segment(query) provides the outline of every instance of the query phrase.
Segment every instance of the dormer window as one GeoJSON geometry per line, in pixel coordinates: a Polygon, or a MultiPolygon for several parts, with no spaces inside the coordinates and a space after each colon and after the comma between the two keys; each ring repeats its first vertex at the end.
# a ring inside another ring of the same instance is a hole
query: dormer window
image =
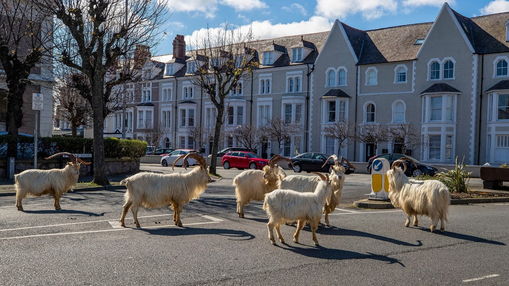
{"type": "Polygon", "coordinates": [[[165,63],[165,68],[164,75],[166,76],[170,76],[174,74],[174,64],[172,63],[167,63],[166,65],[165,63]]]}
{"type": "Polygon", "coordinates": [[[301,62],[303,57],[303,49],[302,47],[298,47],[296,48],[292,48],[292,62],[301,62]]]}
{"type": "Polygon", "coordinates": [[[151,70],[149,69],[144,69],[143,72],[143,77],[145,80],[149,80],[151,77],[151,70]]]}
{"type": "Polygon", "coordinates": [[[422,45],[424,42],[424,38],[419,38],[418,40],[417,38],[414,44],[415,45],[422,45]]]}
{"type": "Polygon", "coordinates": [[[265,65],[272,65],[273,61],[273,52],[269,51],[265,52],[263,52],[263,56],[262,57],[263,61],[262,64],[265,65]]]}
{"type": "Polygon", "coordinates": [[[187,68],[186,73],[191,74],[195,73],[196,71],[196,69],[197,65],[195,61],[188,61],[187,64],[187,68]]]}

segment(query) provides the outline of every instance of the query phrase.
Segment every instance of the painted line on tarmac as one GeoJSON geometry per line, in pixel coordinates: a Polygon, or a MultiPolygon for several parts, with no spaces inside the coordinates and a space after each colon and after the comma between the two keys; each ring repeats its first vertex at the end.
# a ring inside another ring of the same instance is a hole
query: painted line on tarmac
{"type": "Polygon", "coordinates": [[[392,213],[401,212],[401,210],[391,210],[387,211],[362,211],[347,213],[334,213],[328,214],[333,216],[335,215],[337,216],[340,215],[355,215],[372,214],[381,214],[392,213]]]}
{"type": "MultiPolygon", "coordinates": [[[[41,203],[27,204],[23,204],[23,207],[26,208],[28,206],[36,206],[45,205],[52,206],[53,204],[53,202],[49,202],[51,203],[41,203]]],[[[12,205],[8,206],[4,206],[0,207],[0,209],[8,208],[12,208],[14,210],[16,209],[15,202],[16,201],[12,201],[12,205]]]]}
{"type": "MultiPolygon", "coordinates": [[[[0,240],[9,240],[29,238],[46,237],[59,236],[63,236],[81,234],[87,234],[100,233],[120,231],[139,230],[135,228],[111,228],[113,229],[96,230],[84,231],[70,232],[54,233],[44,234],[40,234],[21,236],[10,237],[0,238],[0,240]]],[[[202,215],[201,217],[206,218],[213,221],[200,222],[184,224],[186,226],[203,225],[212,224],[216,224],[222,222],[224,220],[206,215],[202,215]]],[[[170,227],[174,227],[174,225],[168,225],[160,225],[154,226],[144,227],[141,229],[154,229],[170,227]]]]}
{"type": "Polygon", "coordinates": [[[336,210],[345,212],[350,213],[360,213],[361,211],[350,210],[348,209],[339,208],[335,208],[336,210]]]}
{"type": "Polygon", "coordinates": [[[461,282],[466,283],[478,281],[491,278],[499,277],[501,275],[497,274],[492,274],[488,275],[476,278],[466,279],[461,282]]]}

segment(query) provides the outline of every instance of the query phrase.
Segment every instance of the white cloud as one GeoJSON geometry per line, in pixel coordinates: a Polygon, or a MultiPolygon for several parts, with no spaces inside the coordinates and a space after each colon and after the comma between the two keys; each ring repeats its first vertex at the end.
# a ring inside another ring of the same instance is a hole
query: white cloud
{"type": "Polygon", "coordinates": [[[447,2],[452,5],[454,4],[455,0],[403,0],[402,4],[407,7],[411,7],[428,6],[435,6],[439,7],[443,5],[446,1],[447,2]]]}
{"type": "Polygon", "coordinates": [[[184,12],[200,12],[204,14],[207,18],[211,18],[215,17],[215,14],[217,10],[217,0],[170,0],[166,3],[170,11],[184,12]]]}
{"type": "Polygon", "coordinates": [[[480,10],[481,14],[486,15],[484,14],[489,14],[505,12],[509,11],[509,1],[503,0],[496,0],[491,2],[480,10]]]}
{"type": "Polygon", "coordinates": [[[289,13],[293,13],[297,11],[298,12],[303,16],[307,16],[307,11],[303,5],[297,3],[293,3],[289,6],[283,6],[282,9],[287,12],[289,13]]]}
{"type": "MultiPolygon", "coordinates": [[[[236,28],[235,30],[245,34],[251,31],[255,40],[262,39],[266,39],[291,35],[319,32],[330,30],[332,23],[326,18],[318,16],[312,16],[309,20],[297,22],[287,23],[286,24],[280,23],[274,24],[267,20],[265,21],[255,21],[248,25],[244,25],[236,28]]],[[[210,28],[209,31],[205,28],[196,30],[190,35],[185,35],[186,43],[193,45],[201,42],[200,39],[204,39],[208,32],[213,36],[225,28],[219,27],[215,28],[210,28]]]]}
{"type": "Polygon", "coordinates": [[[387,14],[396,12],[398,4],[396,0],[340,0],[342,1],[334,0],[317,0],[316,14],[332,19],[339,18],[343,18],[351,14],[361,13],[364,18],[369,20],[378,18],[387,14]]]}
{"type": "Polygon", "coordinates": [[[259,0],[221,0],[221,4],[224,5],[232,7],[236,10],[239,11],[246,11],[256,9],[268,8],[268,6],[263,2],[259,0]]]}

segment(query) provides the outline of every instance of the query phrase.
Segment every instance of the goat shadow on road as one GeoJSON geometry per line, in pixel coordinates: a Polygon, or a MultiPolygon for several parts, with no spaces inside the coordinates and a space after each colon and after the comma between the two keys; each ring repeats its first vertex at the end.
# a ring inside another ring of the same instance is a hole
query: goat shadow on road
{"type": "Polygon", "coordinates": [[[152,235],[169,236],[176,236],[199,235],[216,235],[225,236],[229,238],[229,240],[251,240],[255,238],[255,236],[247,232],[238,230],[228,229],[197,228],[183,226],[183,228],[172,228],[150,229],[145,229],[141,228],[140,230],[148,233],[152,235]]]}
{"type": "Polygon", "coordinates": [[[84,215],[89,216],[100,217],[105,215],[105,212],[99,213],[90,212],[77,210],[24,210],[23,212],[31,214],[65,214],[84,215]]]}
{"type": "Polygon", "coordinates": [[[389,264],[398,264],[403,267],[407,267],[398,259],[383,255],[375,254],[370,252],[362,253],[345,250],[330,248],[319,246],[316,248],[304,248],[291,245],[285,243],[285,247],[277,245],[280,248],[294,252],[294,253],[308,257],[331,260],[345,260],[364,259],[368,259],[386,262],[389,264]]]}
{"type": "Polygon", "coordinates": [[[350,236],[354,236],[361,237],[370,238],[398,245],[406,246],[419,247],[423,245],[421,240],[417,240],[415,244],[388,237],[383,236],[371,233],[351,229],[339,228],[334,226],[330,226],[332,227],[319,228],[317,232],[321,234],[327,235],[350,236]]]}
{"type": "MultiPolygon", "coordinates": [[[[482,243],[505,246],[506,244],[503,242],[487,239],[480,237],[470,235],[447,231],[436,231],[435,234],[440,235],[452,238],[473,242],[482,243]]],[[[420,231],[430,232],[429,228],[419,227],[420,231]]]]}

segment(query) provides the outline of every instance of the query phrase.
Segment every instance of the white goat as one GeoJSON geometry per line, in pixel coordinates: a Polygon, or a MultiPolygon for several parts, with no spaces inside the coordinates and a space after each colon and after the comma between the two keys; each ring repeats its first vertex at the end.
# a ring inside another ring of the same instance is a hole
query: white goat
{"type": "Polygon", "coordinates": [[[269,162],[267,166],[264,166],[263,170],[246,170],[236,176],[233,180],[233,185],[235,186],[235,190],[237,205],[236,211],[240,218],[244,218],[244,214],[243,207],[253,200],[262,201],[265,194],[279,188],[280,182],[286,175],[282,168],[275,163],[280,160],[289,160],[276,154],[269,162]]]}
{"type": "MultiPolygon", "coordinates": [[[[333,212],[340,201],[345,178],[345,171],[344,167],[340,165],[339,161],[336,155],[331,155],[325,162],[322,168],[325,166],[330,158],[334,159],[334,163],[331,167],[329,175],[332,187],[332,192],[331,196],[327,198],[323,211],[325,215],[325,222],[329,227],[329,214],[333,212]]],[[[283,189],[289,189],[301,192],[314,192],[318,184],[321,180],[320,177],[299,175],[291,175],[286,177],[281,181],[280,188],[283,189]]]]}
{"type": "Polygon", "coordinates": [[[67,192],[77,183],[79,176],[81,163],[89,166],[90,162],[86,162],[67,152],[60,152],[44,159],[50,159],[62,155],[67,155],[74,160],[68,163],[63,169],[52,169],[48,170],[32,169],[27,170],[15,175],[16,201],[16,206],[19,211],[23,211],[22,201],[27,195],[38,196],[46,194],[53,196],[54,200],[54,206],[56,210],[61,210],[60,199],[63,194],[67,192]]]}
{"type": "Polygon", "coordinates": [[[299,233],[306,223],[309,222],[312,232],[312,237],[317,247],[319,244],[316,236],[316,232],[322,213],[323,207],[327,198],[332,194],[332,188],[329,179],[324,175],[316,173],[322,180],[317,185],[313,193],[307,192],[303,193],[292,190],[284,189],[277,189],[270,193],[266,194],[263,206],[267,213],[269,220],[268,225],[267,223],[269,239],[275,244],[273,232],[274,226],[281,243],[285,243],[280,231],[281,224],[291,221],[298,221],[297,228],[294,234],[294,242],[298,243],[299,233]]]}
{"type": "Polygon", "coordinates": [[[187,160],[189,157],[195,159],[200,164],[191,171],[187,173],[158,174],[152,173],[139,173],[120,181],[121,185],[127,186],[127,190],[125,194],[125,202],[120,220],[121,226],[125,227],[125,217],[130,207],[131,209],[136,227],[140,228],[140,224],[137,216],[139,206],[147,208],[158,208],[170,205],[173,209],[173,220],[176,225],[182,227],[182,223],[180,217],[183,206],[191,200],[199,198],[206,188],[211,179],[208,174],[207,166],[205,160],[199,155],[195,153],[188,153],[177,158],[174,162],[174,167],[176,162],[183,158],[183,165],[188,166],[187,160]]]}
{"type": "Polygon", "coordinates": [[[435,230],[440,219],[441,224],[440,230],[445,230],[445,225],[444,221],[447,221],[448,207],[450,203],[450,196],[448,188],[441,182],[437,180],[429,180],[423,181],[409,180],[405,173],[406,167],[402,161],[398,160],[393,163],[392,168],[387,173],[389,184],[389,197],[394,207],[402,209],[407,216],[405,226],[409,227],[411,215],[414,217],[413,225],[418,227],[418,220],[417,215],[425,215],[430,217],[432,221],[430,228],[431,233],[435,230]],[[403,165],[404,171],[398,166],[403,165]]]}

